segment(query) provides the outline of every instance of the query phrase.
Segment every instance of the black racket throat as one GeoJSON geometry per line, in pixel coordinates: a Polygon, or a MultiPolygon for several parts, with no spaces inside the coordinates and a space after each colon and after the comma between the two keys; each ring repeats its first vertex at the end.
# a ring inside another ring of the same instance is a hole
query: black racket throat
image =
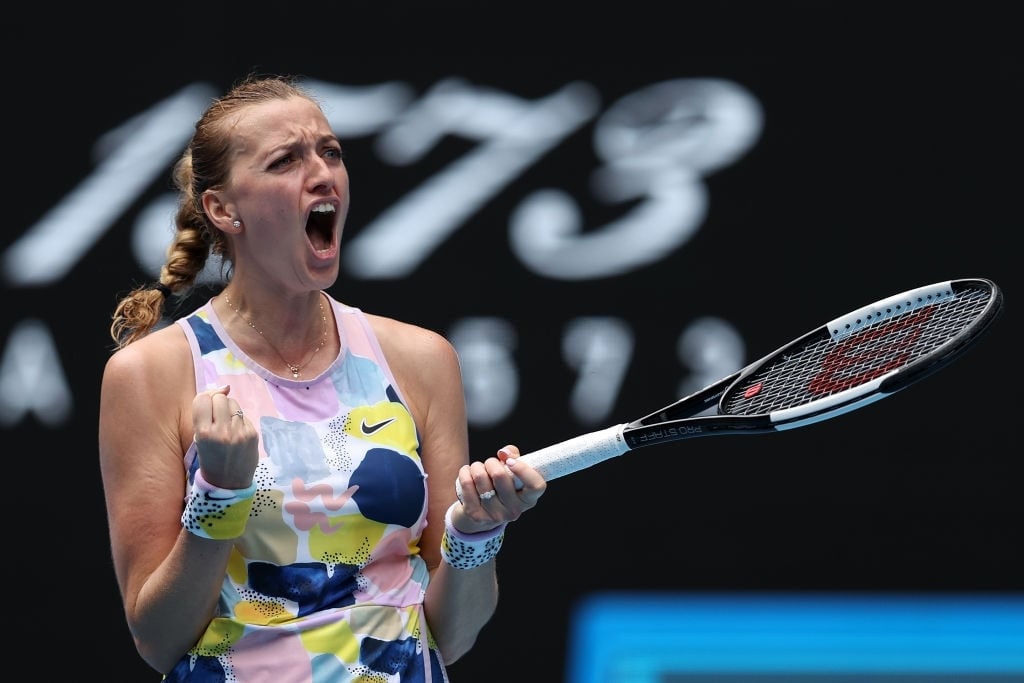
{"type": "Polygon", "coordinates": [[[724,378],[657,411],[625,425],[621,434],[629,449],[633,449],[667,442],[720,434],[762,434],[778,431],[778,427],[768,415],[729,415],[720,412],[725,392],[732,387],[737,387],[744,377],[749,376],[763,363],[769,361],[771,357],[767,357],[756,364],[724,378]],[[720,411],[714,414],[700,415],[714,408],[720,411]]]}

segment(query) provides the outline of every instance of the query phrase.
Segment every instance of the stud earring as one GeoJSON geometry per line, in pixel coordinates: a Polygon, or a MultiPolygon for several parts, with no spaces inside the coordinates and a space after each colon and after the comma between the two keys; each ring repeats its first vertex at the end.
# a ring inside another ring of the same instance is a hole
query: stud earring
{"type": "Polygon", "coordinates": [[[237,229],[241,227],[241,221],[236,219],[232,222],[233,227],[237,229]]]}

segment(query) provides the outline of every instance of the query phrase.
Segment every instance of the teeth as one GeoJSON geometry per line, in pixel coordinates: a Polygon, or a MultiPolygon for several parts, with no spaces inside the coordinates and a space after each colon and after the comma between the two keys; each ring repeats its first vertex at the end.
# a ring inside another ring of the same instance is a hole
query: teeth
{"type": "Polygon", "coordinates": [[[312,211],[318,213],[332,213],[335,211],[335,207],[330,204],[320,204],[313,207],[312,211]]]}

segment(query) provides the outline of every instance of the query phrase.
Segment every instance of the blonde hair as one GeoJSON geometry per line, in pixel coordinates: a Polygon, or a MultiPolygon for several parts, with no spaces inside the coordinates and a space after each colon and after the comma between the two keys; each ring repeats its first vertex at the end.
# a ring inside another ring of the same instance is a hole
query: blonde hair
{"type": "Polygon", "coordinates": [[[231,263],[230,243],[222,232],[212,225],[202,206],[202,198],[205,191],[223,188],[229,179],[232,142],[232,123],[236,114],[245,107],[274,100],[303,97],[318,104],[311,94],[298,85],[295,76],[259,75],[250,73],[213,102],[196,122],[193,136],[173,169],[173,181],[180,194],[175,219],[175,232],[157,282],[137,286],[121,299],[113,312],[110,334],[118,350],[146,335],[160,322],[165,301],[168,296],[189,293],[211,254],[221,255],[225,264],[231,263]]]}

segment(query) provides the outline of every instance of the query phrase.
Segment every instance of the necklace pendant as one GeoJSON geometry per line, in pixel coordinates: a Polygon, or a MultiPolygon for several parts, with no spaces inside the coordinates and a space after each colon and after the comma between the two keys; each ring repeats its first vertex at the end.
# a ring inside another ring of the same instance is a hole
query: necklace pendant
{"type": "MultiPolygon", "coordinates": [[[[323,324],[323,332],[319,344],[314,348],[309,360],[305,362],[308,364],[314,355],[326,344],[327,338],[327,319],[324,310],[323,297],[320,296],[318,303],[323,324]]],[[[232,309],[236,315],[248,324],[260,337],[265,337],[264,333],[252,320],[245,317],[241,313],[231,302],[227,295],[223,294],[224,300],[228,307],[232,309]]],[[[300,375],[301,366],[293,364],[287,361],[267,339],[267,342],[282,360],[292,375],[293,379],[298,380],[300,375]]]]}

